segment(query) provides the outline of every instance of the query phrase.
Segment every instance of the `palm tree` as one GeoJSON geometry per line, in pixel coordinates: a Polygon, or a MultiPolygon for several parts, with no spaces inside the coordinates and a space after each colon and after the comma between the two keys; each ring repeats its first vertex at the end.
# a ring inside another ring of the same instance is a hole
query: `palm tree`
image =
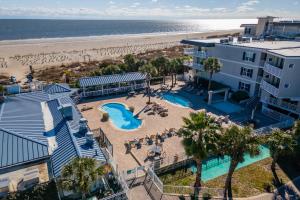
{"type": "Polygon", "coordinates": [[[222,66],[218,59],[213,57],[210,57],[205,60],[204,61],[203,66],[204,64],[204,70],[209,73],[209,79],[208,90],[212,89],[211,88],[211,83],[213,74],[217,73],[221,70],[221,66],[222,66]]]}
{"type": "Polygon", "coordinates": [[[163,84],[165,84],[165,77],[168,72],[168,66],[169,62],[168,59],[162,56],[160,57],[159,57],[156,59],[152,61],[152,65],[156,67],[158,71],[159,74],[162,75],[163,75],[163,84]]]}
{"type": "Polygon", "coordinates": [[[170,70],[172,73],[172,88],[174,85],[174,80],[173,75],[175,75],[175,83],[176,85],[177,75],[177,74],[181,67],[183,66],[182,61],[180,58],[176,58],[176,59],[171,60],[170,65],[170,70]]]}
{"type": "Polygon", "coordinates": [[[145,74],[149,74],[153,77],[157,76],[158,72],[156,68],[150,63],[146,64],[140,67],[139,70],[140,72],[145,74]]]}
{"type": "Polygon", "coordinates": [[[158,72],[157,71],[157,70],[153,65],[149,63],[144,65],[139,68],[139,71],[145,74],[146,74],[147,87],[148,99],[148,104],[152,103],[151,102],[150,85],[151,77],[156,76],[158,72]]]}
{"type": "Polygon", "coordinates": [[[107,67],[101,69],[101,73],[104,75],[109,75],[118,74],[122,72],[120,68],[118,68],[120,67],[116,65],[112,65],[113,64],[106,66],[107,67]]]}
{"type": "Polygon", "coordinates": [[[296,154],[298,153],[300,156],[300,120],[298,120],[297,122],[296,120],[293,130],[293,134],[297,143],[295,150],[296,150],[296,154]]]}
{"type": "Polygon", "coordinates": [[[130,72],[137,71],[136,66],[137,68],[136,63],[136,61],[133,55],[132,54],[128,54],[124,56],[124,63],[126,64],[129,71],[130,72]]]}
{"type": "Polygon", "coordinates": [[[61,178],[61,184],[62,188],[68,190],[72,190],[74,189],[82,194],[82,199],[85,199],[87,194],[89,193],[91,187],[99,177],[100,176],[102,176],[110,171],[111,171],[110,166],[106,165],[99,167],[97,166],[97,162],[95,159],[91,158],[74,158],[69,164],[65,165],[62,171],[61,178]]]}
{"type": "Polygon", "coordinates": [[[3,85],[0,85],[0,95],[1,93],[3,97],[4,96],[5,88],[3,85]]]}
{"type": "Polygon", "coordinates": [[[64,70],[63,72],[65,83],[69,83],[70,81],[70,79],[72,75],[72,71],[68,70],[64,70]]]}
{"type": "Polygon", "coordinates": [[[274,175],[275,180],[277,185],[281,184],[280,183],[279,179],[276,173],[276,164],[280,156],[286,155],[292,152],[294,148],[296,145],[296,141],[292,134],[285,132],[281,130],[274,130],[271,135],[267,138],[267,143],[269,146],[270,152],[272,159],[271,169],[274,175]]]}
{"type": "Polygon", "coordinates": [[[244,161],[244,154],[249,152],[250,156],[258,155],[260,151],[259,146],[260,142],[259,138],[253,135],[252,134],[252,130],[248,127],[240,128],[236,126],[231,126],[230,128],[226,129],[222,136],[220,144],[220,149],[222,154],[226,155],[231,157],[230,165],[225,184],[224,191],[224,199],[228,199],[226,198],[232,199],[232,182],[231,184],[233,174],[235,170],[239,163],[244,161]]]}
{"type": "Polygon", "coordinates": [[[207,158],[208,158],[210,154],[214,153],[217,148],[217,142],[220,135],[219,133],[220,127],[215,123],[213,118],[209,116],[204,112],[197,113],[190,113],[189,118],[183,118],[184,123],[183,127],[179,131],[179,135],[183,136],[183,141],[182,141],[185,151],[188,156],[192,156],[195,161],[197,165],[197,170],[195,184],[194,183],[195,191],[195,196],[197,195],[201,186],[201,181],[202,161],[207,158]]]}

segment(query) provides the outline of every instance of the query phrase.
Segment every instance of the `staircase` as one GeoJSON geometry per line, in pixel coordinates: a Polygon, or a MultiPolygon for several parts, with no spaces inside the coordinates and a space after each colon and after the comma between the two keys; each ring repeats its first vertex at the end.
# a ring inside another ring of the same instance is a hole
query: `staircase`
{"type": "Polygon", "coordinates": [[[260,98],[258,96],[254,96],[252,97],[246,101],[245,106],[246,109],[251,110],[251,111],[257,107],[260,101],[260,98]]]}

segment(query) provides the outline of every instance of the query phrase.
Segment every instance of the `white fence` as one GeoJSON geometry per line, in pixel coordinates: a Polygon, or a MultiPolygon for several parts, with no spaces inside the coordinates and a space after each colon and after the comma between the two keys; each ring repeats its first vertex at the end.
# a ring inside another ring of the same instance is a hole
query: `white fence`
{"type": "Polygon", "coordinates": [[[199,192],[199,198],[201,198],[204,194],[208,194],[214,197],[218,198],[223,196],[224,190],[225,189],[217,188],[209,188],[205,187],[197,188],[190,186],[182,186],[164,185],[163,183],[156,174],[153,169],[149,168],[147,171],[148,182],[151,181],[151,184],[146,185],[148,191],[153,198],[158,197],[161,199],[169,199],[169,197],[176,197],[177,195],[177,198],[182,195],[190,195],[195,193],[196,188],[199,192]]]}

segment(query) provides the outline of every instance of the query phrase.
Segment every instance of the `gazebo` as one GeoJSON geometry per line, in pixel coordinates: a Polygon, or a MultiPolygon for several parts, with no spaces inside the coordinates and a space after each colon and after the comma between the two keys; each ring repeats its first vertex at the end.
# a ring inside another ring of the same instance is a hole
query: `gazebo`
{"type": "Polygon", "coordinates": [[[86,97],[99,96],[125,92],[143,89],[143,88],[147,87],[146,80],[146,74],[145,74],[138,72],[133,72],[129,73],[126,73],[110,75],[98,76],[92,77],[88,77],[80,78],[79,80],[79,84],[82,91],[81,96],[82,97],[86,97]]]}

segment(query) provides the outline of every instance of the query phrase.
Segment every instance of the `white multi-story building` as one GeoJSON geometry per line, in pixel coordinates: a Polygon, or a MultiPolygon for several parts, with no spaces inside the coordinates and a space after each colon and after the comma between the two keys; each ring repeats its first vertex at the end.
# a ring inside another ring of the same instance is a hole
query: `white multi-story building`
{"type": "Polygon", "coordinates": [[[224,84],[230,86],[233,91],[243,90],[248,92],[250,96],[259,96],[262,103],[262,108],[264,112],[278,119],[288,116],[299,118],[300,112],[300,42],[294,41],[252,41],[251,39],[241,42],[236,39],[229,40],[227,39],[213,39],[209,40],[183,40],[182,43],[190,45],[194,48],[185,49],[184,53],[193,57],[193,61],[184,64],[190,68],[185,75],[188,79],[192,79],[196,77],[208,78],[208,74],[204,70],[202,63],[203,59],[210,57],[215,57],[219,59],[222,64],[221,71],[213,76],[213,80],[224,84]]]}
{"type": "Polygon", "coordinates": [[[256,24],[243,24],[240,26],[244,28],[244,32],[243,35],[246,36],[254,37],[258,38],[273,37],[283,37],[287,38],[294,37],[299,37],[300,31],[300,21],[294,20],[279,20],[275,17],[269,16],[265,16],[267,17],[258,17],[258,23],[256,24]]]}

